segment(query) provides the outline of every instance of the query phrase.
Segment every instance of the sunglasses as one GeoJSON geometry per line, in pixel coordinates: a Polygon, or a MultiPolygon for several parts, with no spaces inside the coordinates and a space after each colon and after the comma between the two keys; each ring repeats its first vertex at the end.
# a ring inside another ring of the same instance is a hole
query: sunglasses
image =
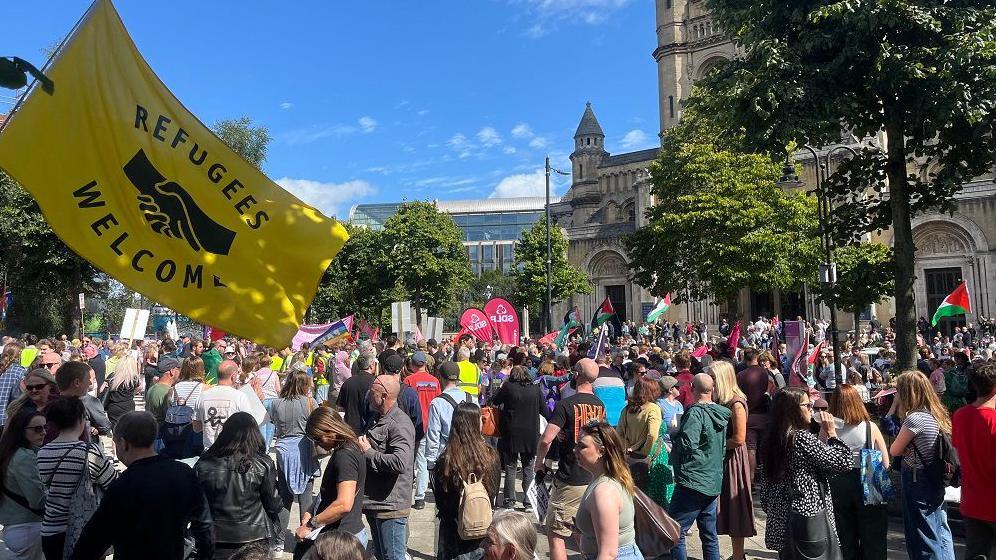
{"type": "Polygon", "coordinates": [[[41,434],[45,433],[46,429],[46,425],[41,425],[39,426],[30,426],[26,427],[26,430],[28,430],[32,431],[37,434],[41,434]]]}
{"type": "Polygon", "coordinates": [[[49,386],[45,383],[41,384],[25,385],[26,390],[31,391],[40,391],[46,387],[49,386]]]}
{"type": "Polygon", "coordinates": [[[41,365],[46,368],[51,368],[51,367],[59,365],[56,361],[55,363],[42,363],[41,365]]]}

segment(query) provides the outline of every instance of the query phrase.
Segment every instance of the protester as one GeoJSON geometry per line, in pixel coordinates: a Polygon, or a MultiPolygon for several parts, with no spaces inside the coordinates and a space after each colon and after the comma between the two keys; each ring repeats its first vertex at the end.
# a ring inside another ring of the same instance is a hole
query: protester
{"type": "Polygon", "coordinates": [[[661,397],[656,401],[662,412],[662,428],[659,437],[663,438],[668,451],[670,451],[672,445],[671,438],[672,434],[677,431],[681,417],[684,413],[684,408],[682,404],[678,399],[679,391],[677,387],[678,383],[677,379],[668,375],[661,378],[658,382],[658,386],[661,397]]]}
{"type": "Polygon", "coordinates": [[[481,432],[481,409],[474,403],[460,402],[453,413],[449,442],[437,462],[433,480],[433,488],[439,522],[437,560],[455,560],[480,548],[484,537],[469,539],[462,538],[458,531],[461,499],[466,485],[478,481],[482,483],[492,506],[496,499],[501,483],[500,460],[495,450],[484,441],[481,432]]]}
{"type": "Polygon", "coordinates": [[[156,367],[157,381],[148,389],[145,399],[145,410],[153,415],[160,426],[166,422],[166,414],[169,404],[169,400],[180,373],[179,361],[175,358],[170,356],[164,356],[158,359],[156,367]]]}
{"type": "MultiPolygon", "coordinates": [[[[926,376],[916,370],[903,372],[896,378],[897,388],[896,408],[903,421],[900,431],[890,447],[890,454],[895,457],[902,457],[902,506],[907,550],[911,558],[929,557],[938,558],[954,558],[952,534],[948,525],[944,500],[945,486],[943,480],[933,480],[928,474],[927,468],[937,459],[937,443],[940,433],[951,435],[951,423],[948,413],[926,376]]],[[[949,393],[952,387],[948,384],[949,393]]]]}
{"type": "Polygon", "coordinates": [[[460,366],[453,362],[443,362],[439,367],[440,374],[445,384],[444,391],[430,403],[426,436],[426,460],[430,473],[435,467],[435,462],[446,446],[451,428],[451,419],[458,402],[475,402],[473,395],[463,390],[460,383],[460,366]]]}
{"type": "Polygon", "coordinates": [[[311,379],[305,372],[293,370],[287,375],[279,398],[270,407],[270,418],[275,428],[276,463],[278,468],[278,487],[283,503],[278,530],[274,544],[274,553],[283,552],[284,532],[288,526],[292,505],[296,504],[299,509],[299,523],[303,523],[307,514],[311,511],[314,498],[314,480],[318,474],[319,464],[314,452],[312,441],[308,439],[306,428],[309,417],[318,405],[310,395],[311,379]]]}
{"type": "MultiPolygon", "coordinates": [[[[733,365],[723,360],[713,362],[706,371],[715,379],[714,401],[730,410],[731,414],[727,427],[725,453],[723,464],[723,479],[717,521],[717,534],[730,536],[734,559],[743,559],[745,539],[756,535],[753,510],[752,486],[753,472],[746,443],[748,435],[749,411],[746,396],[740,388],[733,365]]],[[[756,366],[751,366],[742,371],[747,371],[756,366]]],[[[756,370],[751,375],[763,373],[756,370]]]]}
{"type": "Polygon", "coordinates": [[[578,466],[575,451],[581,426],[592,420],[604,421],[606,417],[606,408],[593,392],[593,384],[599,376],[599,367],[593,359],[583,358],[576,363],[573,370],[576,393],[559,401],[554,409],[539,445],[533,467],[537,477],[546,476],[545,458],[554,441],[558,440],[558,471],[555,475],[545,522],[551,560],[567,560],[566,539],[572,536],[575,516],[583,494],[591,480],[591,475],[578,466]]]}
{"type": "Polygon", "coordinates": [[[304,514],[302,525],[295,531],[299,542],[294,553],[295,558],[301,558],[316,542],[308,537],[316,530],[320,529],[320,535],[342,531],[354,536],[364,548],[371,537],[362,520],[362,509],[367,469],[356,435],[335,410],[324,406],[314,410],[308,419],[306,428],[308,436],[315,444],[333,453],[324,472],[319,500],[313,515],[310,511],[304,514]]]}
{"type": "Polygon", "coordinates": [[[599,367],[598,376],[592,386],[594,396],[600,400],[605,408],[606,420],[613,425],[617,425],[622,412],[626,405],[627,393],[625,380],[618,370],[610,367],[599,367]]]}
{"type": "Polygon", "coordinates": [[[672,439],[673,447],[670,458],[674,471],[676,487],[668,511],[681,528],[681,538],[672,551],[672,559],[686,560],[685,534],[695,522],[699,530],[704,560],[718,560],[717,513],[718,500],[723,484],[723,465],[726,447],[726,433],[731,414],[729,409],[713,402],[715,383],[709,375],[701,373],[694,376],[691,384],[695,403],[687,408],[678,431],[672,439]]]}
{"type": "Polygon", "coordinates": [[[761,468],[758,479],[760,504],[767,515],[765,537],[765,545],[769,550],[782,551],[792,559],[801,553],[788,550],[793,543],[812,544],[816,542],[825,543],[825,548],[818,550],[803,550],[812,557],[833,558],[840,555],[832,500],[827,495],[828,478],[851,469],[853,461],[850,449],[838,439],[833,417],[828,413],[819,413],[817,418],[822,429],[819,439],[808,430],[813,415],[808,391],[802,388],[788,387],[779,391],[774,397],[769,418],[769,427],[759,453],[761,468]],[[817,522],[818,527],[828,527],[829,534],[790,533],[792,527],[802,528],[813,526],[794,519],[826,516],[828,526],[817,522]]]}
{"type": "Polygon", "coordinates": [[[978,397],[974,402],[958,409],[952,419],[952,442],[957,450],[961,466],[961,500],[960,507],[966,534],[965,558],[973,559],[983,557],[993,558],[992,554],[996,539],[996,364],[990,363],[976,368],[970,375],[970,381],[978,397]]]}
{"type": "Polygon", "coordinates": [[[50,426],[56,430],[56,437],[38,451],[38,471],[40,479],[46,488],[45,513],[41,528],[42,545],[46,560],[54,560],[70,557],[85,523],[98,507],[94,487],[101,487],[104,491],[117,476],[112,464],[97,445],[80,441],[87,426],[87,412],[80,397],[62,397],[46,408],[46,417],[50,426]]]}
{"type": "Polygon", "coordinates": [[[465,346],[458,350],[455,357],[455,361],[460,371],[459,378],[459,388],[476,399],[479,394],[482,381],[482,373],[479,367],[470,361],[472,354],[471,347],[465,346]]]}
{"type": "Polygon", "coordinates": [[[353,535],[345,531],[339,530],[334,530],[322,534],[316,541],[309,560],[367,560],[365,545],[353,535]]]}
{"type": "Polygon", "coordinates": [[[661,408],[656,402],[660,392],[657,381],[649,377],[644,376],[636,380],[626,406],[621,413],[618,425],[618,431],[625,444],[626,455],[641,459],[646,458],[656,441],[663,420],[661,408]]]}
{"type": "Polygon", "coordinates": [[[745,442],[748,456],[750,477],[753,480],[757,464],[756,456],[758,445],[767,426],[769,404],[773,393],[785,385],[783,377],[779,386],[777,375],[781,376],[780,372],[773,373],[769,368],[775,361],[769,352],[758,353],[756,349],[748,348],[744,350],[744,367],[736,375],[736,382],[744,396],[747,413],[745,442]]]}
{"type": "MultiPolygon", "coordinates": [[[[546,406],[540,386],[532,383],[528,371],[522,366],[513,366],[507,381],[492,396],[492,404],[501,408],[500,421],[501,431],[498,446],[504,471],[504,507],[511,509],[514,505],[516,497],[514,485],[517,465],[522,465],[522,489],[524,495],[533,479],[534,472],[531,467],[536,455],[539,436],[540,417],[549,418],[550,412],[546,406]]],[[[529,503],[523,497],[523,502],[529,503]]]]}
{"type": "Polygon", "coordinates": [[[583,425],[576,449],[578,464],[592,475],[593,479],[582,495],[575,522],[580,536],[580,549],[586,560],[613,558],[620,560],[643,560],[643,555],[635,543],[634,508],[633,495],[635,486],[626,458],[626,445],[618,433],[607,422],[594,420],[583,425]]]}
{"type": "Polygon", "coordinates": [[[357,371],[344,382],[338,394],[337,405],[344,413],[344,418],[346,422],[355,433],[362,434],[366,425],[368,413],[368,405],[367,396],[374,381],[374,372],[376,365],[375,359],[370,354],[361,354],[354,362],[357,371]]]}
{"type": "Polygon", "coordinates": [[[376,378],[370,389],[370,406],[376,417],[369,429],[357,440],[367,462],[367,474],[363,510],[372,533],[377,560],[405,560],[408,518],[410,511],[414,478],[413,470],[415,434],[411,419],[396,405],[401,388],[396,376],[382,375],[376,378]]]}
{"type": "Polygon", "coordinates": [[[159,374],[157,366],[159,358],[159,347],[154,341],[146,346],[143,354],[142,369],[142,373],[144,378],[144,382],[143,386],[148,390],[153,386],[159,374]]]}
{"type": "Polygon", "coordinates": [[[235,413],[251,411],[250,402],[245,394],[235,388],[233,378],[241,372],[239,366],[229,359],[221,363],[217,369],[217,385],[204,392],[197,405],[195,419],[193,423],[193,430],[202,434],[204,449],[210,448],[220,433],[226,421],[235,413]]]}
{"type": "Polygon", "coordinates": [[[677,370],[675,377],[678,382],[679,395],[678,399],[686,410],[696,402],[692,391],[692,381],[694,376],[690,370],[691,364],[691,360],[689,354],[685,351],[674,356],[673,361],[674,365],[677,370]]]}
{"type": "Polygon", "coordinates": [[[888,449],[877,424],[872,421],[855,387],[851,385],[839,385],[831,396],[828,410],[833,416],[839,439],[849,448],[852,454],[852,464],[851,469],[829,480],[838,535],[844,560],[877,559],[885,557],[888,525],[887,504],[866,505],[861,472],[861,450],[866,448],[880,450],[884,466],[887,470],[890,464],[888,449]]]}
{"type": "MultiPolygon", "coordinates": [[[[259,380],[259,388],[263,395],[262,402],[267,412],[271,411],[273,405],[280,396],[282,390],[280,377],[277,372],[271,369],[272,358],[265,354],[259,354],[258,361],[259,369],[253,372],[253,378],[259,380]]],[[[261,428],[265,446],[269,451],[274,435],[274,423],[267,421],[262,424],[261,428]]]]}
{"type": "Polygon", "coordinates": [[[126,413],[135,410],[135,395],[144,393],[144,384],[143,375],[139,370],[137,362],[128,356],[117,363],[116,367],[101,389],[102,400],[105,412],[110,422],[112,430],[120,418],[126,413]]]}
{"type": "MultiPolygon", "coordinates": [[[[431,402],[442,393],[439,380],[427,371],[428,356],[421,350],[413,354],[411,361],[412,373],[405,377],[403,382],[407,386],[415,390],[419,400],[423,426],[428,428],[431,402]]],[[[416,483],[413,508],[420,510],[425,507],[425,495],[429,481],[427,457],[427,437],[423,437],[418,443],[416,449],[416,483]]]]}
{"type": "Polygon", "coordinates": [[[27,411],[44,413],[51,402],[58,399],[58,391],[55,377],[45,369],[34,369],[24,377],[23,382],[25,392],[7,406],[6,417],[11,418],[22,411],[27,411]]]}
{"type": "Polygon", "coordinates": [[[6,410],[10,404],[22,394],[21,383],[27,373],[27,369],[20,365],[21,346],[15,342],[11,342],[4,345],[0,354],[0,428],[6,424],[7,417],[6,410]]]}
{"type": "Polygon", "coordinates": [[[157,455],[153,448],[159,425],[149,412],[132,411],[123,415],[118,421],[114,435],[114,445],[118,456],[127,468],[108,488],[99,506],[85,527],[74,554],[76,560],[95,560],[103,557],[112,545],[115,560],[174,559],[184,557],[184,537],[188,530],[195,542],[198,558],[210,558],[215,551],[210,509],[193,470],[188,465],[157,455]]]}
{"type": "Polygon", "coordinates": [[[395,377],[399,384],[401,392],[398,399],[398,405],[409,417],[415,429],[416,438],[415,443],[417,447],[424,437],[424,426],[420,401],[417,391],[413,388],[402,382],[401,373],[405,365],[405,360],[400,354],[396,353],[389,356],[383,360],[384,373],[395,377]]]}
{"type": "MultiPolygon", "coordinates": [[[[237,549],[250,542],[259,542],[269,546],[272,529],[284,505],[278,491],[277,470],[271,458],[266,455],[258,425],[253,417],[245,412],[235,412],[229,417],[211,445],[194,465],[194,469],[211,511],[215,538],[215,560],[228,559],[237,549]]],[[[219,378],[221,382],[223,367],[219,367],[219,378]]]]}
{"type": "Polygon", "coordinates": [[[326,375],[331,377],[331,388],[328,400],[331,402],[337,402],[339,393],[343,384],[352,376],[350,365],[349,353],[344,350],[340,350],[335,353],[333,366],[330,373],[326,375]]]}
{"type": "Polygon", "coordinates": [[[0,482],[3,486],[0,498],[0,522],[2,539],[16,560],[41,560],[44,556],[42,552],[41,527],[45,501],[45,488],[39,477],[37,452],[43,443],[45,435],[46,419],[39,411],[23,410],[11,418],[0,440],[0,482]]]}
{"type": "Polygon", "coordinates": [[[486,541],[483,543],[484,553],[483,560],[536,560],[537,531],[532,519],[525,514],[509,510],[503,510],[495,513],[486,541]]]}

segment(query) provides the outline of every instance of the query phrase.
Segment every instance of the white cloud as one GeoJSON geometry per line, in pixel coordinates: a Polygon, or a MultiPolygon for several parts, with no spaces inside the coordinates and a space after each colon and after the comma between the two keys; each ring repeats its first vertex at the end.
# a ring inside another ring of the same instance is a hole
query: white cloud
{"type": "MultiPolygon", "coordinates": [[[[502,198],[536,196],[545,196],[545,173],[543,169],[538,169],[531,173],[525,173],[508,176],[502,179],[489,196],[489,198],[502,198]]],[[[551,195],[553,192],[553,185],[551,185],[551,195]]]]}
{"type": "Polygon", "coordinates": [[[340,219],[346,219],[340,212],[342,205],[377,193],[376,188],[364,180],[353,180],[341,183],[329,183],[305,179],[298,179],[286,177],[275,180],[275,182],[299,198],[304,202],[313,206],[328,216],[335,216],[340,219]]]}
{"type": "Polygon", "coordinates": [[[358,123],[360,127],[364,133],[371,133],[375,131],[377,127],[378,123],[376,120],[369,116],[364,116],[358,119],[358,123]]]}
{"type": "Polygon", "coordinates": [[[503,148],[503,152],[508,155],[515,154],[517,151],[515,147],[511,146],[505,146],[507,147],[503,148]]]}
{"type": "Polygon", "coordinates": [[[512,136],[516,138],[523,139],[531,138],[535,135],[531,128],[529,124],[525,123],[518,123],[511,131],[512,136]]]}
{"type": "Polygon", "coordinates": [[[289,131],[279,134],[277,138],[290,145],[295,145],[308,144],[325,138],[334,137],[342,137],[356,132],[357,128],[350,125],[336,124],[334,125],[315,125],[308,127],[289,131]]]}
{"type": "Polygon", "coordinates": [[[502,140],[495,128],[488,126],[481,129],[477,134],[478,139],[484,147],[488,148],[502,143],[502,140]]]}
{"type": "Polygon", "coordinates": [[[639,149],[651,147],[653,144],[648,135],[643,131],[639,129],[633,129],[626,133],[620,142],[621,146],[626,149],[639,149]]]}
{"type": "Polygon", "coordinates": [[[427,109],[422,109],[424,110],[419,110],[417,113],[418,116],[422,116],[427,115],[430,111],[427,109]]]}
{"type": "Polygon", "coordinates": [[[280,104],[280,108],[283,110],[287,110],[293,108],[294,104],[290,102],[284,102],[280,104]]]}
{"type": "Polygon", "coordinates": [[[456,133],[447,141],[447,145],[454,149],[458,150],[464,148],[469,145],[467,137],[463,133],[456,133]]]}
{"type": "Polygon", "coordinates": [[[524,34],[531,38],[540,38],[556,30],[558,22],[582,22],[589,25],[598,25],[604,23],[615,13],[630,4],[632,0],[509,0],[513,5],[526,5],[526,11],[533,16],[534,24],[524,30],[524,34]]]}
{"type": "Polygon", "coordinates": [[[544,137],[539,136],[532,139],[529,143],[529,147],[536,149],[544,149],[549,145],[549,141],[544,137]]]}

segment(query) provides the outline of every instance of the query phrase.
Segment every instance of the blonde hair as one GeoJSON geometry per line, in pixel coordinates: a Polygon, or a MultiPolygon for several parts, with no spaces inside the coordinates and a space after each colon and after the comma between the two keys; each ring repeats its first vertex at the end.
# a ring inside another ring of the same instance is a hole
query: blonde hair
{"type": "Polygon", "coordinates": [[[604,421],[592,421],[581,427],[582,433],[591,437],[603,450],[603,458],[605,462],[606,475],[620,484],[630,495],[634,494],[635,483],[626,456],[626,446],[618,432],[609,424],[604,421]]]}
{"type": "Polygon", "coordinates": [[[515,549],[515,555],[514,560],[532,560],[535,556],[535,551],[537,543],[537,531],[531,519],[523,513],[512,510],[501,510],[494,515],[491,527],[500,545],[504,547],[511,544],[515,549]]]}
{"type": "Polygon", "coordinates": [[[733,365],[724,360],[713,361],[706,369],[706,372],[714,378],[716,382],[713,396],[716,403],[729,407],[734,399],[738,397],[742,399],[746,400],[746,396],[738,386],[733,365]]]}
{"type": "Polygon", "coordinates": [[[110,390],[116,390],[122,386],[132,382],[138,383],[142,380],[142,376],[139,371],[138,366],[135,360],[128,356],[120,360],[117,364],[108,382],[110,390]]]}
{"type": "Polygon", "coordinates": [[[898,409],[900,417],[905,418],[910,412],[925,410],[936,420],[941,430],[946,434],[951,434],[951,422],[947,408],[943,405],[928,378],[917,370],[908,370],[901,373],[896,380],[897,387],[898,409]]]}

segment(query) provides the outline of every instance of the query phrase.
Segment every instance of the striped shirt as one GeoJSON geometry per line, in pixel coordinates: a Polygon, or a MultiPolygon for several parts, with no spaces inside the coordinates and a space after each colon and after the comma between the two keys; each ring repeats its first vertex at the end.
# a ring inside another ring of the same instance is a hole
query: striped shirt
{"type": "Polygon", "coordinates": [[[935,418],[928,412],[924,410],[909,412],[903,423],[914,435],[911,445],[919,451],[919,455],[911,450],[903,459],[903,464],[913,468],[922,468],[926,466],[921,463],[920,456],[929,463],[933,461],[936,454],[936,443],[939,431],[939,426],[935,418]]]}
{"type": "Polygon", "coordinates": [[[182,381],[175,384],[173,388],[173,394],[170,404],[178,404],[182,401],[185,401],[184,404],[194,410],[196,410],[204,388],[204,384],[199,381],[182,381]]]}
{"type": "Polygon", "coordinates": [[[73,503],[77,488],[86,467],[87,481],[105,489],[118,475],[110,461],[94,443],[86,444],[78,442],[50,442],[38,451],[38,467],[40,479],[47,489],[47,493],[44,516],[41,528],[41,536],[50,536],[65,532],[71,508],[75,507],[73,503]]]}

